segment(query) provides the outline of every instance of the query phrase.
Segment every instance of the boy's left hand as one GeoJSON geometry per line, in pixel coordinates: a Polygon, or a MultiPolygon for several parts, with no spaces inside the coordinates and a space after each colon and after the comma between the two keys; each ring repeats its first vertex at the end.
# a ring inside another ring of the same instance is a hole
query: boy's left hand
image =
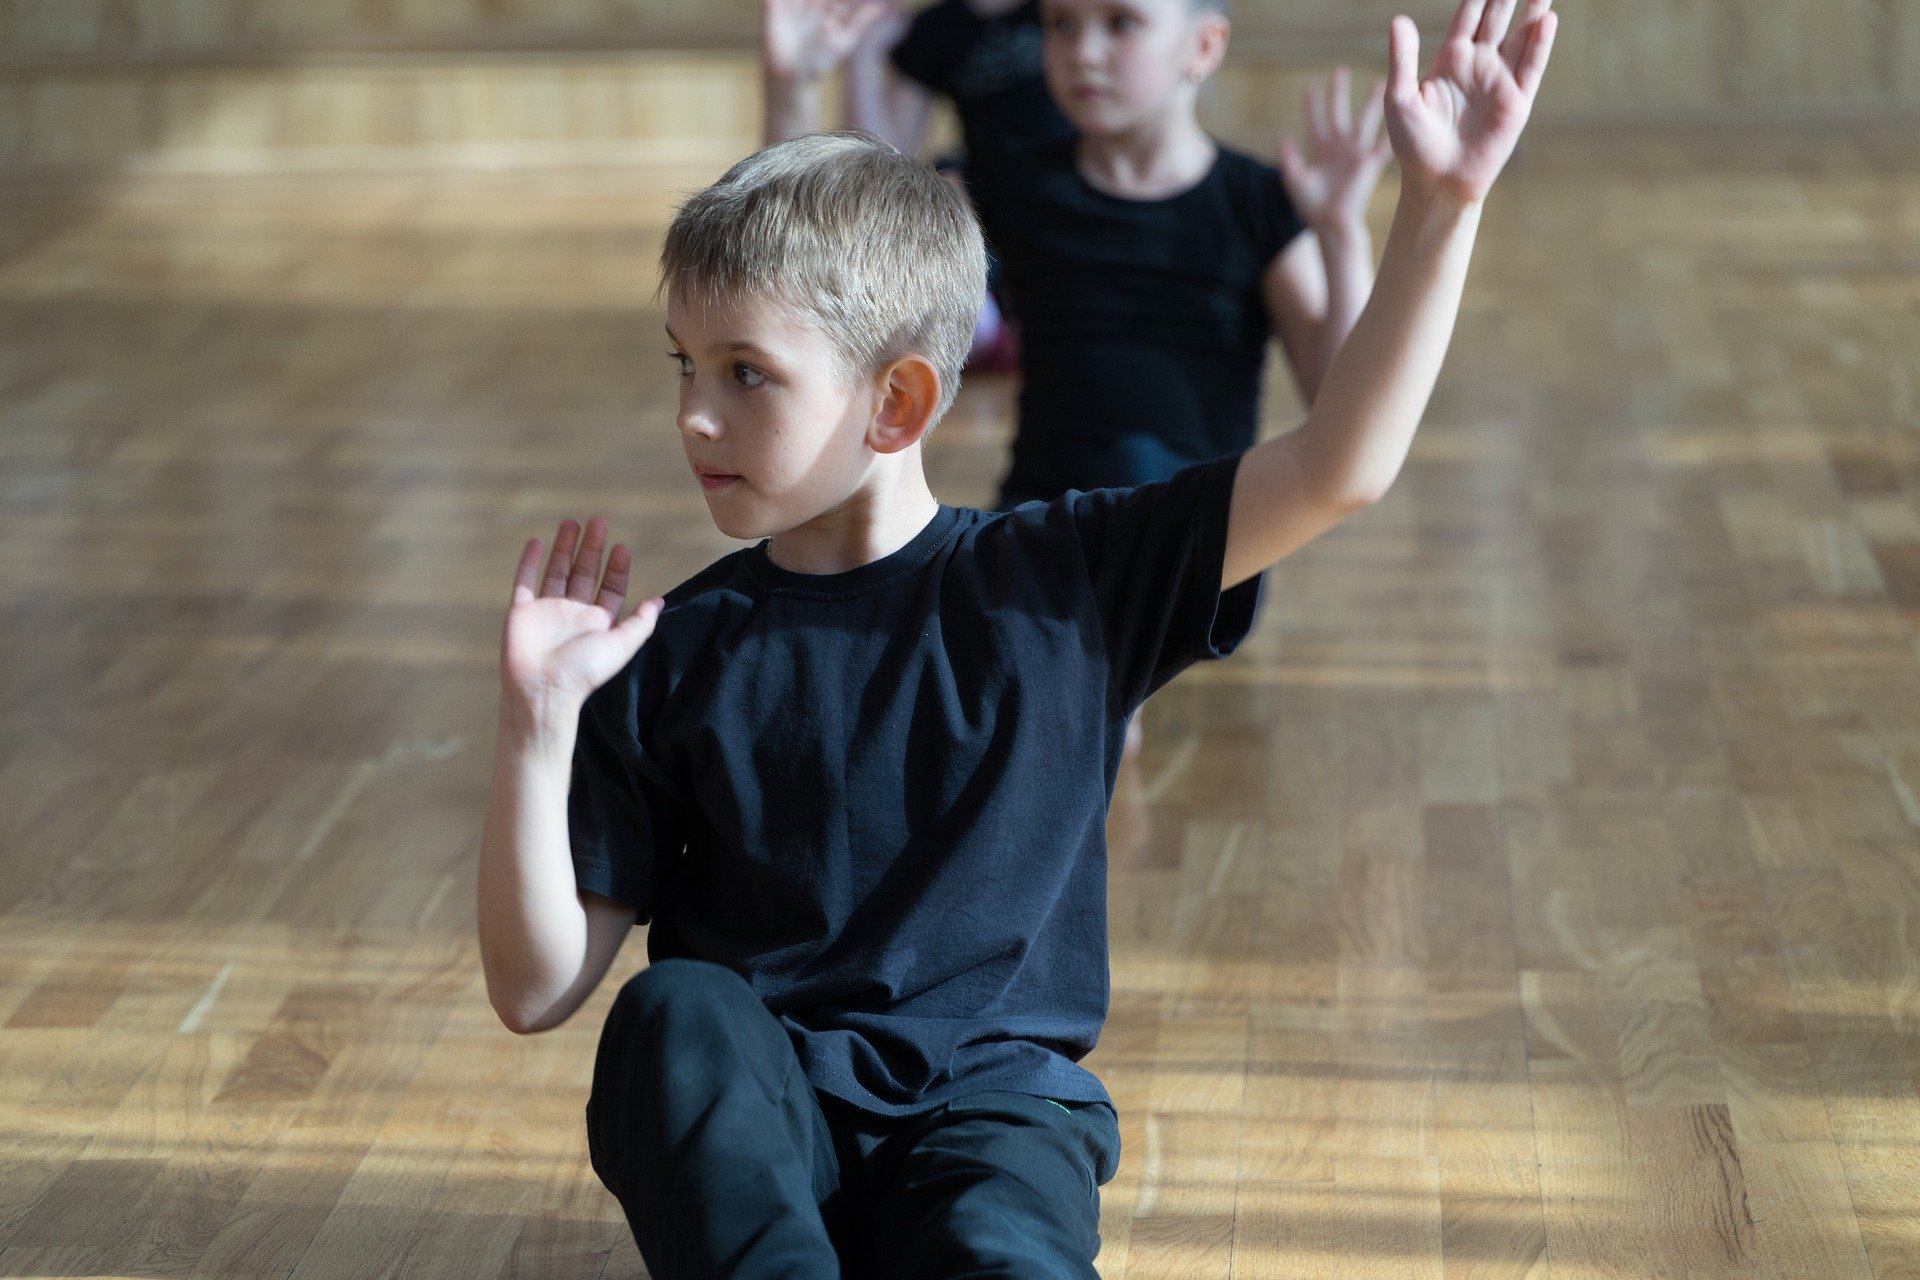
{"type": "Polygon", "coordinates": [[[1305,153],[1292,135],[1282,136],[1279,148],[1280,165],[1290,199],[1303,220],[1316,231],[1363,222],[1370,197],[1392,152],[1390,144],[1380,133],[1386,84],[1376,81],[1357,121],[1353,118],[1350,103],[1350,71],[1341,65],[1327,82],[1310,85],[1303,95],[1307,132],[1305,153]]]}
{"type": "Polygon", "coordinates": [[[1528,0],[1520,21],[1508,29],[1520,0],[1463,0],[1428,75],[1416,83],[1418,32],[1410,18],[1395,17],[1391,32],[1391,65],[1386,106],[1387,128],[1406,185],[1429,194],[1444,193],[1470,203],[1483,199],[1508,160],[1529,115],[1550,53],[1558,20],[1548,0],[1528,0]]]}

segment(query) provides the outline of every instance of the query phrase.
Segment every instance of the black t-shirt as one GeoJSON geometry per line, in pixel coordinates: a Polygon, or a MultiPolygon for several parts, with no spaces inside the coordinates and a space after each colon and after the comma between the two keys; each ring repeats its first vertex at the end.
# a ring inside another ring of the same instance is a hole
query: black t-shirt
{"type": "Polygon", "coordinates": [[[945,507],[897,553],[846,573],[812,576],[781,570],[761,545],[725,557],[670,593],[654,634],[630,666],[586,702],[575,755],[568,819],[578,886],[633,906],[651,924],[650,958],[700,957],[739,972],[787,1029],[813,1086],[872,1112],[907,1115],[962,1093],[1000,1088],[1071,1101],[1107,1100],[1099,1080],[1075,1064],[1094,1046],[1109,1003],[1104,825],[1130,712],[1192,661],[1228,654],[1246,634],[1257,602],[1258,580],[1219,590],[1236,457],[1136,489],[1077,493],[1000,515],[945,507]]]}
{"type": "Polygon", "coordinates": [[[976,15],[965,0],[941,0],[918,13],[891,55],[894,66],[905,76],[953,101],[968,149],[993,141],[1043,145],[1070,139],[1074,131],[1046,88],[1041,62],[1042,30],[1038,0],[1029,0],[1006,13],[990,17],[976,15]]]}
{"type": "Polygon", "coordinates": [[[984,228],[1001,259],[1011,312],[1019,319],[1023,379],[1018,427],[1003,493],[1013,500],[1053,497],[1070,488],[1133,485],[1164,477],[1184,465],[1247,448],[1256,438],[1259,382],[1271,329],[1260,291],[1266,267],[1304,227],[1274,168],[1223,146],[1212,169],[1196,186],[1164,200],[1128,200],[1099,191],[1080,174],[1071,142],[1043,148],[984,146],[969,156],[970,182],[984,228]]]}

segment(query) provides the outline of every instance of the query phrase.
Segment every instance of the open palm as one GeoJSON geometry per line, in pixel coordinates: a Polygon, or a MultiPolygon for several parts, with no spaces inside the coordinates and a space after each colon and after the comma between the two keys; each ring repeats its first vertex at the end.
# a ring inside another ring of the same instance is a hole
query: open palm
{"type": "Polygon", "coordinates": [[[1357,120],[1353,117],[1350,102],[1350,71],[1341,65],[1326,83],[1309,85],[1303,95],[1307,142],[1304,148],[1290,134],[1280,139],[1280,165],[1290,200],[1303,219],[1317,230],[1336,223],[1363,221],[1371,194],[1392,151],[1380,135],[1385,85],[1376,81],[1357,120]]]}
{"type": "Polygon", "coordinates": [[[1508,160],[1529,115],[1548,60],[1557,24],[1550,0],[1528,0],[1520,22],[1511,22],[1521,0],[1463,0],[1427,75],[1416,82],[1419,34],[1410,18],[1396,17],[1391,34],[1389,88],[1386,105],[1387,128],[1405,180],[1474,201],[1484,197],[1508,160]]]}
{"type": "Polygon", "coordinates": [[[763,52],[767,68],[777,73],[812,80],[824,75],[839,66],[859,43],[866,31],[889,14],[889,7],[880,0],[763,0],[763,52]]]}
{"type": "Polygon", "coordinates": [[[632,559],[625,545],[614,545],[602,576],[600,565],[607,525],[597,517],[589,521],[581,544],[581,525],[571,520],[561,522],[544,575],[539,571],[543,547],[539,539],[531,539],[523,550],[503,631],[501,672],[504,690],[532,706],[572,708],[620,671],[652,633],[661,602],[649,599],[624,620],[620,620],[632,559]]]}

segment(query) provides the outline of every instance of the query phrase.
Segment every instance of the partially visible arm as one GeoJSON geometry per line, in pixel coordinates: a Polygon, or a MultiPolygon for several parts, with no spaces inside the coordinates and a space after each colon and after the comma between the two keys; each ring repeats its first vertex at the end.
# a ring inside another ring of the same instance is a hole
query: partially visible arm
{"type": "Polygon", "coordinates": [[[1328,372],[1303,426],[1249,450],[1239,466],[1233,492],[1222,588],[1247,580],[1384,494],[1401,467],[1433,387],[1454,326],[1481,211],[1481,204],[1403,194],[1369,301],[1328,372]]]}
{"type": "Polygon", "coordinates": [[[662,601],[649,599],[621,620],[631,563],[628,548],[615,544],[601,573],[607,525],[596,517],[584,529],[571,519],[561,524],[544,575],[539,568],[544,545],[536,538],[523,549],[502,634],[499,727],[477,875],[477,930],[490,1002],[505,1026],[518,1033],[546,1030],[569,1018],[602,978],[638,913],[578,889],[570,852],[568,798],[578,721],[587,696],[622,670],[652,632],[662,601]]]}
{"type": "Polygon", "coordinates": [[[763,144],[768,146],[820,130],[821,119],[820,78],[783,73],[768,67],[763,69],[764,101],[763,144]]]}
{"type": "Polygon", "coordinates": [[[763,141],[767,146],[815,131],[821,126],[820,81],[847,58],[868,28],[886,16],[887,6],[878,0],[763,0],[762,59],[764,94],[763,141]]]}
{"type": "Polygon", "coordinates": [[[1269,264],[1262,281],[1262,298],[1271,327],[1280,340],[1303,400],[1312,405],[1328,368],[1354,326],[1374,284],[1372,238],[1363,221],[1301,233],[1269,264]]]}
{"type": "Polygon", "coordinates": [[[923,145],[932,98],[924,87],[893,69],[889,55],[907,28],[906,15],[896,12],[870,29],[846,62],[843,79],[845,119],[849,127],[873,134],[911,156],[923,145]]]}
{"type": "Polygon", "coordinates": [[[577,889],[568,843],[567,800],[575,728],[563,714],[554,723],[503,705],[496,744],[491,788],[481,847],[477,906],[481,955],[491,1003],[504,1025],[521,1034],[558,1026],[576,1010],[603,977],[636,919],[635,910],[577,889]]]}
{"type": "Polygon", "coordinates": [[[1396,17],[1392,30],[1388,126],[1403,174],[1400,198],[1371,297],[1327,373],[1305,423],[1292,433],[1248,450],[1238,468],[1230,508],[1222,587],[1244,581],[1383,495],[1397,476],[1430,396],[1453,329],[1485,197],[1510,155],[1527,118],[1549,56],[1556,24],[1549,0],[1525,0],[1524,16],[1508,33],[1519,0],[1462,0],[1430,74],[1416,83],[1417,34],[1410,19],[1396,17]]]}
{"type": "Polygon", "coordinates": [[[1350,108],[1351,73],[1343,65],[1323,84],[1309,85],[1303,96],[1307,140],[1304,148],[1290,135],[1280,141],[1280,165],[1289,199],[1309,231],[1295,238],[1269,266],[1263,281],[1263,299],[1271,327],[1283,344],[1303,399],[1312,404],[1333,360],[1364,307],[1373,281],[1372,239],[1365,220],[1370,199],[1391,151],[1380,131],[1384,110],[1384,83],[1375,85],[1356,121],[1350,108]]]}

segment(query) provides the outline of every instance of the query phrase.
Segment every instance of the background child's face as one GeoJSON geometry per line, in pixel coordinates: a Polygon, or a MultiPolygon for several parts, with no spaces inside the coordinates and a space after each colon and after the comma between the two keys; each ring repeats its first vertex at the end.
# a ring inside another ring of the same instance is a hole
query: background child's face
{"type": "Polygon", "coordinates": [[[1218,56],[1208,42],[1224,42],[1225,20],[1215,12],[1196,13],[1188,0],[1047,0],[1043,7],[1044,66],[1049,89],[1064,113],[1080,132],[1098,134],[1120,132],[1147,123],[1176,107],[1213,68],[1218,56]]]}
{"type": "Polygon", "coordinates": [[[849,386],[838,351],[823,333],[774,304],[751,300],[691,305],[670,294],[666,327],[680,375],[678,423],[683,446],[717,527],[732,538],[758,539],[791,529],[846,501],[866,477],[875,456],[864,439],[880,397],[866,382],[849,386]]]}

